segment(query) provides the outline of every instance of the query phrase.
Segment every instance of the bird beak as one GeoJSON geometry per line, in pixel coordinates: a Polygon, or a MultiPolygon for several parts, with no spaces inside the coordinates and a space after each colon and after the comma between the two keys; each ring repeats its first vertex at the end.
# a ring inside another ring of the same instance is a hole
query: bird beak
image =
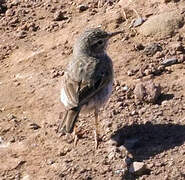
{"type": "Polygon", "coordinates": [[[116,31],[118,32],[108,33],[108,38],[110,38],[118,34],[124,33],[124,31],[116,31]]]}

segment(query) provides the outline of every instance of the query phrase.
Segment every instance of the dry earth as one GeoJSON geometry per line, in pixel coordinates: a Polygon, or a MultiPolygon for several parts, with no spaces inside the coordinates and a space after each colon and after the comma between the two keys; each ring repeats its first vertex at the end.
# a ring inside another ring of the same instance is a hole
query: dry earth
{"type": "Polygon", "coordinates": [[[185,0],[134,0],[130,1],[124,0],[89,0],[85,1],[81,0],[74,1],[62,0],[0,0],[0,180],[27,180],[94,179],[153,180],[185,180],[185,28],[184,24],[185,0]],[[100,117],[101,121],[100,126],[102,140],[97,151],[94,150],[93,129],[94,131],[93,115],[81,115],[78,124],[81,135],[77,147],[73,147],[73,142],[67,140],[65,136],[60,137],[56,132],[59,120],[59,114],[65,110],[59,99],[61,82],[65,67],[72,52],[72,48],[75,38],[87,28],[100,26],[108,31],[124,30],[125,33],[112,39],[108,48],[108,53],[114,62],[115,76],[114,90],[109,102],[101,112],[100,117]],[[143,100],[139,101],[134,97],[138,94],[133,90],[138,82],[152,79],[155,84],[161,84],[161,95],[153,103],[143,100]],[[129,169],[133,162],[142,162],[146,165],[141,172],[133,172],[129,169]],[[130,27],[130,25],[137,26],[132,20],[136,19],[141,22],[141,17],[146,21],[139,27],[130,27]],[[163,65],[161,63],[169,59],[169,62],[163,65]]]}

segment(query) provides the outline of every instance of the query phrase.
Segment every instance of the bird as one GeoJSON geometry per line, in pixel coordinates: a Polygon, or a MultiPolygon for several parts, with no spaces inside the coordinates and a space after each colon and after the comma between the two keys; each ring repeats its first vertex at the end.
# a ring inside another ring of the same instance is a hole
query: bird
{"type": "Polygon", "coordinates": [[[99,141],[99,131],[98,127],[99,115],[99,110],[108,100],[112,92],[114,72],[113,71],[113,64],[111,58],[107,55],[106,50],[108,43],[109,39],[113,37],[118,34],[122,33],[124,31],[118,31],[110,33],[107,32],[98,27],[99,28],[91,28],[84,31],[77,39],[74,44],[73,48],[73,52],[68,64],[64,71],[61,90],[60,91],[60,99],[65,107],[65,111],[63,116],[63,120],[59,123],[58,132],[66,134],[74,133],[74,144],[76,147],[78,136],[76,132],[76,123],[81,112],[90,112],[94,111],[95,121],[95,129],[94,133],[95,143],[95,149],[97,149],[99,141]]]}

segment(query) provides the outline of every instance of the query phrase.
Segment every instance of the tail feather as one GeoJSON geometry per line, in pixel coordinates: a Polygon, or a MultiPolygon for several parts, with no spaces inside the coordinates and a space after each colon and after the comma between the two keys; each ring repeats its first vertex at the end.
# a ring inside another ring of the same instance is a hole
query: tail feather
{"type": "Polygon", "coordinates": [[[59,126],[59,132],[68,133],[72,133],[74,128],[75,122],[77,121],[79,114],[80,110],[72,109],[68,110],[67,109],[63,117],[63,120],[59,126]]]}

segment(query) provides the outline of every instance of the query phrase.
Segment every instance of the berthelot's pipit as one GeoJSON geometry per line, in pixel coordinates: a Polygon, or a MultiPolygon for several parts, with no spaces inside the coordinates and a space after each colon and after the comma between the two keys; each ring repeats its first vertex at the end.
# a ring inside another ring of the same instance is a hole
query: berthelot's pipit
{"type": "Polygon", "coordinates": [[[109,39],[114,36],[122,32],[122,31],[110,33],[105,32],[99,28],[94,28],[86,31],[82,33],[76,41],[73,48],[73,53],[64,74],[61,92],[61,102],[65,105],[66,111],[63,116],[63,121],[60,123],[58,131],[65,133],[70,133],[74,132],[75,136],[74,144],[76,144],[77,137],[76,135],[75,124],[81,111],[94,111],[95,117],[95,149],[98,145],[98,112],[101,106],[105,104],[111,95],[113,82],[113,67],[112,62],[106,51],[107,44],[109,39]]]}

